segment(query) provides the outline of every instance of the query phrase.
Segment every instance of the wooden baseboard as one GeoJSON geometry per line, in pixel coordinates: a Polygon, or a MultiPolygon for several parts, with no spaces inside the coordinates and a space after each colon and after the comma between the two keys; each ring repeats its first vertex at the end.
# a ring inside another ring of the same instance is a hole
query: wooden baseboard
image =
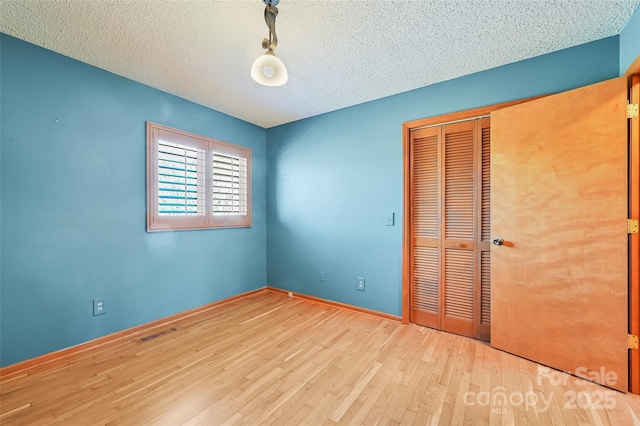
{"type": "Polygon", "coordinates": [[[308,295],[290,292],[289,291],[273,287],[267,286],[265,290],[286,295],[290,295],[294,297],[326,305],[360,313],[397,322],[401,322],[401,317],[356,306],[328,300],[308,295]]]}
{"type": "MultiPolygon", "coordinates": [[[[226,303],[267,291],[287,295],[291,292],[273,287],[267,287],[243,293],[221,300],[172,315],[147,323],[100,337],[72,347],[49,353],[30,359],[0,368],[0,379],[5,380],[20,375],[27,374],[29,369],[54,362],[66,361],[70,358],[86,351],[100,347],[105,348],[119,343],[123,340],[130,339],[150,334],[157,329],[165,328],[169,325],[178,321],[204,312],[226,303]]],[[[296,293],[291,293],[293,297],[331,306],[397,322],[400,322],[400,317],[351,305],[296,293]]]]}
{"type": "Polygon", "coordinates": [[[0,368],[0,379],[7,379],[19,375],[26,374],[29,369],[56,361],[65,360],[75,355],[97,347],[107,347],[119,343],[123,340],[148,334],[155,329],[159,328],[163,328],[170,324],[189,317],[196,315],[214,308],[223,304],[259,293],[267,291],[267,288],[260,288],[201,306],[127,329],[100,337],[81,344],[54,352],[49,353],[30,359],[0,368]]]}

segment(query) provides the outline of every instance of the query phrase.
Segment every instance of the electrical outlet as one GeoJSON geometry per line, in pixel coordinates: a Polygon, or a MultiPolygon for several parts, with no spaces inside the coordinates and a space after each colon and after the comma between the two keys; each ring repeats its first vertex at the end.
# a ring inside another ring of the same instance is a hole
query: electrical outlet
{"type": "Polygon", "coordinates": [[[98,299],[93,299],[93,315],[95,316],[102,315],[107,313],[106,308],[105,302],[105,298],[96,298],[98,299]]]}
{"type": "Polygon", "coordinates": [[[321,282],[325,282],[326,280],[326,276],[325,272],[320,272],[319,278],[321,282]]]}
{"type": "Polygon", "coordinates": [[[288,297],[292,298],[290,297],[292,297],[292,292],[288,292],[288,297]]]}
{"type": "Polygon", "coordinates": [[[394,212],[385,212],[385,226],[394,226],[394,212]]]}
{"type": "Polygon", "coordinates": [[[363,277],[358,277],[357,280],[357,284],[356,289],[361,291],[365,291],[365,278],[363,277]]]}

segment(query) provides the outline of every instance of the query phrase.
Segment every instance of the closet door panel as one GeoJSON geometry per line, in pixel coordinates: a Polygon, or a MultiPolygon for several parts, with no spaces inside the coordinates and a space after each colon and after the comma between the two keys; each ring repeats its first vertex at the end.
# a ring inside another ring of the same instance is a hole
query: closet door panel
{"type": "Polygon", "coordinates": [[[491,141],[490,118],[478,120],[477,134],[479,139],[479,145],[476,150],[480,152],[476,159],[477,169],[476,173],[477,179],[476,185],[477,199],[477,221],[479,225],[476,230],[477,234],[476,273],[475,278],[476,286],[479,286],[479,291],[476,291],[476,314],[475,318],[476,326],[476,337],[483,340],[490,341],[491,309],[491,217],[491,178],[490,171],[491,141]]]}
{"type": "Polygon", "coordinates": [[[412,221],[412,245],[411,268],[412,277],[410,298],[411,302],[411,321],[423,325],[440,328],[440,266],[439,240],[440,234],[440,160],[440,132],[438,128],[430,128],[413,132],[412,137],[411,155],[412,221]]]}
{"type": "Polygon", "coordinates": [[[444,215],[444,289],[442,301],[444,314],[443,330],[471,336],[475,336],[474,315],[474,231],[475,227],[474,176],[474,158],[476,125],[475,121],[467,121],[443,126],[444,160],[444,196],[442,200],[444,215]]]}

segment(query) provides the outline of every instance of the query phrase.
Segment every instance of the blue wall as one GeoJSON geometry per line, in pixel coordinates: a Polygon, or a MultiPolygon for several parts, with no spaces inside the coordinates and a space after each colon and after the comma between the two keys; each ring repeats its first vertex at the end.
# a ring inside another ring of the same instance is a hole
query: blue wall
{"type": "Polygon", "coordinates": [[[0,365],[7,365],[250,290],[269,285],[397,315],[401,314],[401,281],[402,179],[401,124],[407,121],[545,93],[562,91],[618,76],[620,63],[618,36],[266,130],[5,35],[0,35],[0,221],[2,254],[0,264],[0,365]],[[145,230],[145,124],[147,120],[253,148],[253,228],[146,234],[145,230]],[[106,297],[108,314],[92,317],[92,298],[106,297]],[[384,226],[384,211],[395,211],[395,227],[384,226]],[[355,291],[356,276],[366,277],[366,292],[355,291]],[[319,282],[319,271],[326,271],[326,282],[319,282]]]}
{"type": "Polygon", "coordinates": [[[634,14],[623,30],[620,34],[620,46],[619,69],[620,75],[624,75],[629,67],[638,56],[640,56],[640,6],[635,10],[634,14]]]}
{"type": "Polygon", "coordinates": [[[397,315],[401,314],[402,153],[401,126],[403,122],[542,94],[568,90],[618,76],[618,36],[598,41],[337,111],[273,128],[267,130],[268,162],[267,207],[268,217],[268,285],[397,315]],[[384,226],[384,211],[394,211],[396,220],[394,227],[384,226]],[[366,277],[366,292],[355,290],[357,276],[366,277]],[[319,271],[326,272],[326,282],[319,282],[319,271]]]}
{"type": "Polygon", "coordinates": [[[1,138],[1,247],[1,365],[7,365],[266,285],[266,130],[250,124],[5,35],[0,35],[1,138]],[[145,124],[146,120],[249,147],[253,150],[253,228],[146,233],[145,124]],[[106,297],[107,315],[92,317],[92,298],[106,297]]]}

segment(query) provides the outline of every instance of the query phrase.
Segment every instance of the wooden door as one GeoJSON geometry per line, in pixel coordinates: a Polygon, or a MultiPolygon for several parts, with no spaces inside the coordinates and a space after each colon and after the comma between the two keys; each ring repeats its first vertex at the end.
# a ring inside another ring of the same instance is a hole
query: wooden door
{"type": "Polygon", "coordinates": [[[491,342],[492,346],[558,369],[589,377],[607,386],[626,391],[628,386],[627,313],[627,161],[626,78],[619,78],[495,111],[491,116],[491,186],[492,236],[504,238],[504,246],[492,246],[491,261],[491,342]]]}
{"type": "Polygon", "coordinates": [[[489,340],[489,296],[490,292],[489,271],[489,151],[489,119],[467,121],[415,130],[411,135],[411,226],[412,230],[410,316],[412,322],[464,335],[489,340]]]}

